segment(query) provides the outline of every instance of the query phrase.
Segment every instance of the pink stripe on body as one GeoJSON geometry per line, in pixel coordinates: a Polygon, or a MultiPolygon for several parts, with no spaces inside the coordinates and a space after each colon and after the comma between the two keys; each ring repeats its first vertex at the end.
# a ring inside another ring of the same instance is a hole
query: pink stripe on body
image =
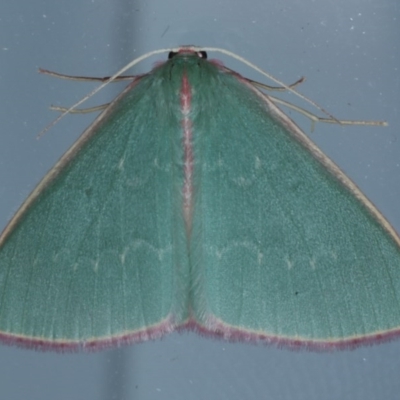
{"type": "Polygon", "coordinates": [[[182,141],[184,152],[184,183],[182,192],[183,198],[183,212],[186,226],[187,234],[190,235],[192,222],[193,200],[193,178],[194,160],[192,126],[192,122],[190,118],[192,92],[186,73],[183,74],[182,83],[180,94],[180,99],[182,118],[181,123],[183,131],[183,137],[182,141]]]}

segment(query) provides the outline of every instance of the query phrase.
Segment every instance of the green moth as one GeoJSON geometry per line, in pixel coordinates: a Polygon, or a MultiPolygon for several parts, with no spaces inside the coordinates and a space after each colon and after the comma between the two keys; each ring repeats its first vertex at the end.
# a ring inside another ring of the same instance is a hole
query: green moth
{"type": "Polygon", "coordinates": [[[204,50],[184,46],[147,74],[138,77],[110,104],[49,172],[20,208],[0,237],[0,340],[6,343],[56,350],[95,349],[159,337],[176,329],[190,328],[203,333],[231,340],[245,340],[322,349],[353,347],[365,343],[386,340],[400,333],[400,238],[384,217],[356,186],[253,82],[214,61],[208,61],[204,50]]]}

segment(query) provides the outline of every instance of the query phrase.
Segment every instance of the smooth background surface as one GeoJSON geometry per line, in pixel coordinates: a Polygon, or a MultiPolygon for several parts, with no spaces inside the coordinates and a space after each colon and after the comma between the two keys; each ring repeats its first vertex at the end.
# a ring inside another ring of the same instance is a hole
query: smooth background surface
{"type": "MultiPolygon", "coordinates": [[[[95,85],[59,80],[37,74],[38,66],[69,74],[100,76],[111,74],[135,57],[157,48],[187,44],[222,47],[237,52],[286,82],[292,82],[304,74],[308,80],[299,90],[319,103],[340,119],[385,119],[391,125],[387,128],[366,128],[317,125],[311,136],[329,156],[333,158],[379,208],[400,232],[400,115],[400,52],[398,47],[400,10],[397,0],[307,0],[199,1],[177,0],[128,1],[120,0],[72,0],[67,2],[17,0],[0,4],[0,118],[1,122],[0,165],[0,224],[1,230],[24,199],[47,171],[93,119],[95,115],[67,117],[38,141],[35,137],[56,115],[47,109],[50,104],[69,106],[92,89],[95,85]]],[[[348,400],[396,399],[400,389],[400,341],[351,351],[322,354],[290,351],[241,343],[231,344],[186,333],[169,335],[162,340],[95,354],[51,354],[0,346],[0,399],[83,400],[100,399],[199,399],[348,400]]],[[[258,76],[216,54],[229,66],[248,76],[258,76]]],[[[301,116],[294,116],[306,132],[310,133],[310,123],[301,116]]],[[[92,100],[91,105],[107,101],[106,93],[92,100]]],[[[135,71],[148,71],[154,59],[135,71]]],[[[109,98],[120,89],[108,91],[109,98]]]]}

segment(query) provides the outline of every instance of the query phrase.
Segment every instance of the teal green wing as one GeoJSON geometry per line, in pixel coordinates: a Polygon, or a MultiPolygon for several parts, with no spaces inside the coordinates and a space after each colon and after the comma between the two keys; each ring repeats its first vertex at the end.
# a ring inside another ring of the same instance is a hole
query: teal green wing
{"type": "Polygon", "coordinates": [[[203,132],[202,139],[196,143],[199,169],[195,179],[199,188],[193,225],[192,262],[198,266],[194,313],[200,330],[231,339],[249,339],[315,347],[344,347],[375,339],[383,339],[400,332],[400,239],[387,222],[357,188],[300,130],[297,126],[268,100],[243,79],[219,67],[203,84],[193,99],[194,119],[193,124],[195,131],[203,132]],[[205,103],[209,107],[207,120],[195,111],[205,103]]]}
{"type": "Polygon", "coordinates": [[[132,84],[92,125],[49,173],[24,204],[1,236],[0,263],[0,338],[7,342],[57,349],[99,347],[123,341],[131,341],[155,337],[173,329],[173,324],[185,316],[178,315],[175,266],[179,260],[183,271],[188,257],[179,253],[184,236],[179,231],[180,216],[175,207],[179,193],[171,179],[180,179],[173,167],[173,156],[180,157],[179,148],[173,141],[180,139],[180,132],[172,129],[179,125],[173,112],[168,92],[160,90],[160,78],[145,76],[132,84]],[[155,97],[162,101],[154,102],[155,97]]]}

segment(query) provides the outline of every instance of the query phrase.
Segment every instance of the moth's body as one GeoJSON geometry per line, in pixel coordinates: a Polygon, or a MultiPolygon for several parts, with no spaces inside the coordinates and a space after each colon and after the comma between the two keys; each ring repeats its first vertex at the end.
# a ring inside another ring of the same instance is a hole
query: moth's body
{"type": "Polygon", "coordinates": [[[177,328],[191,327],[205,333],[231,339],[255,340],[316,348],[346,347],[398,335],[400,322],[400,240],[389,224],[357,188],[270,99],[244,78],[215,62],[206,61],[203,53],[185,47],[174,57],[135,80],[94,122],[37,187],[0,237],[0,338],[7,342],[58,349],[95,348],[158,337],[177,328]]]}

